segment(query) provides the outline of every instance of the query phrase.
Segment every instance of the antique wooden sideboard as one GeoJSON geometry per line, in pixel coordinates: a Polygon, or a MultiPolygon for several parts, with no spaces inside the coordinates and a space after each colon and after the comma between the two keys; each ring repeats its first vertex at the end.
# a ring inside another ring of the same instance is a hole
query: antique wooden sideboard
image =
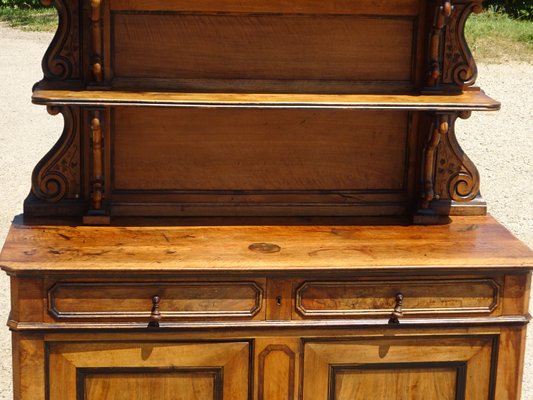
{"type": "Polygon", "coordinates": [[[475,86],[476,66],[463,36],[467,16],[482,9],[478,0],[53,0],[59,15],[59,28],[43,60],[44,78],[34,86],[32,101],[65,118],[62,137],[36,167],[23,215],[15,218],[0,257],[0,265],[11,277],[11,312],[8,325],[13,335],[14,399],[19,400],[245,400],[519,400],[520,394],[533,253],[488,214],[479,191],[479,172],[457,142],[454,123],[474,111],[498,110],[500,105],[475,86]]]}

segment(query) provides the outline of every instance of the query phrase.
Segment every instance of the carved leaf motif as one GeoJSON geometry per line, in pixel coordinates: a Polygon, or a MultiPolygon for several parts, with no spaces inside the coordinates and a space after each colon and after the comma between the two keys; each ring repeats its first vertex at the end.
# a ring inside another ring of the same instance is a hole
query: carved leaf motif
{"type": "Polygon", "coordinates": [[[33,173],[32,180],[32,192],[38,198],[50,202],[56,202],[62,199],[75,199],[79,197],[80,189],[80,178],[81,174],[80,163],[79,109],[66,106],[64,107],[48,107],[49,114],[56,115],[61,112],[64,118],[65,124],[63,132],[59,140],[41,161],[37,165],[33,173]]]}
{"type": "Polygon", "coordinates": [[[58,12],[59,21],[58,28],[52,41],[43,58],[42,65],[45,79],[54,81],[61,80],[77,79],[80,77],[79,66],[80,53],[79,40],[79,28],[78,24],[79,16],[78,2],[66,0],[41,0],[43,5],[48,6],[53,3],[58,12]]]}

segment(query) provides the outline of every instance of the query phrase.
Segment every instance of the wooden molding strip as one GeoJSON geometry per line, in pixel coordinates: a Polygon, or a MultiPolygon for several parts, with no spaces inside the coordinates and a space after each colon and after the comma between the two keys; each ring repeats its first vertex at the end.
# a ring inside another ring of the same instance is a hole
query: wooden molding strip
{"type": "Polygon", "coordinates": [[[249,108],[338,108],[361,109],[390,109],[401,110],[456,111],[476,110],[481,111],[494,111],[500,109],[500,103],[487,96],[481,91],[469,91],[456,95],[389,95],[367,94],[287,94],[209,93],[147,92],[112,91],[89,91],[43,90],[39,89],[34,91],[32,101],[36,104],[67,105],[122,106],[194,107],[226,107],[249,108]]]}
{"type": "MultiPolygon", "coordinates": [[[[372,319],[292,321],[261,321],[199,322],[174,322],[162,323],[160,327],[161,332],[167,329],[197,330],[214,329],[294,329],[317,328],[359,328],[388,327],[392,329],[397,329],[401,327],[406,327],[470,326],[517,325],[521,326],[529,323],[531,316],[527,315],[515,315],[517,316],[486,317],[474,318],[470,317],[458,318],[413,318],[405,319],[399,324],[391,325],[388,318],[372,319]]],[[[111,330],[124,330],[147,331],[146,323],[133,322],[125,323],[95,323],[94,321],[82,323],[75,323],[70,321],[66,323],[46,323],[20,322],[10,319],[7,324],[10,329],[16,331],[40,331],[59,330],[66,331],[81,330],[88,331],[111,330]]]]}

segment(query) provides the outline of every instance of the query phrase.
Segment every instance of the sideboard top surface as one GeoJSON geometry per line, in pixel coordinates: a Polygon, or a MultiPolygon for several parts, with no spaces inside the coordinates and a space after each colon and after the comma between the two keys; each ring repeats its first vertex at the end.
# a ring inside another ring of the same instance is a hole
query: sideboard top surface
{"type": "Polygon", "coordinates": [[[112,272],[144,271],[148,273],[232,272],[236,273],[334,271],[393,271],[397,269],[419,271],[451,270],[469,268],[470,272],[476,269],[527,269],[533,267],[533,252],[490,216],[454,217],[452,224],[431,226],[373,225],[301,225],[173,226],[108,226],[104,227],[25,225],[14,222],[0,257],[1,268],[13,273],[31,272],[56,273],[81,271],[112,272]]]}

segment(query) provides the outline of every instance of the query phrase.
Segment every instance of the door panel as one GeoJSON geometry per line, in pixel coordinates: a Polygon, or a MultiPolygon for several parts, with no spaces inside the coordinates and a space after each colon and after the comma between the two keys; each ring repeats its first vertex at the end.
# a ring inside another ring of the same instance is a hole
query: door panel
{"type": "Polygon", "coordinates": [[[492,398],[494,389],[493,380],[496,360],[493,353],[498,341],[492,336],[474,336],[470,337],[422,337],[416,338],[396,337],[383,339],[379,338],[364,338],[339,342],[309,341],[304,344],[304,363],[303,396],[305,400],[361,400],[366,399],[389,400],[484,400],[492,398]]]}
{"type": "Polygon", "coordinates": [[[200,343],[128,343],[99,342],[95,343],[50,343],[48,349],[49,381],[50,400],[113,400],[148,399],[171,400],[219,400],[223,398],[235,400],[248,400],[248,387],[250,368],[250,342],[200,343]]]}

